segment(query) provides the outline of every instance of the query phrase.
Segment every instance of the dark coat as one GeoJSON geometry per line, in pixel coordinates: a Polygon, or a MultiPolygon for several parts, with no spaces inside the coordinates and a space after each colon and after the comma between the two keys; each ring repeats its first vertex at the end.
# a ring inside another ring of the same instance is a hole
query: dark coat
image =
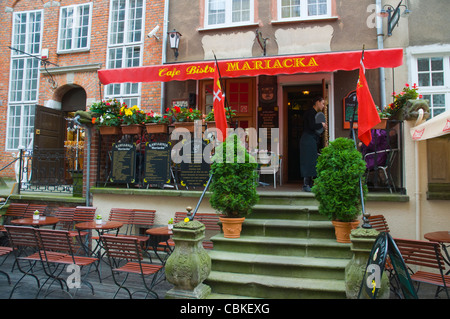
{"type": "Polygon", "coordinates": [[[317,174],[316,170],[316,166],[318,155],[318,151],[319,135],[315,132],[322,127],[322,123],[316,123],[315,118],[317,111],[313,108],[311,108],[305,112],[304,116],[303,125],[303,132],[300,141],[300,173],[302,177],[315,177],[317,174]]]}

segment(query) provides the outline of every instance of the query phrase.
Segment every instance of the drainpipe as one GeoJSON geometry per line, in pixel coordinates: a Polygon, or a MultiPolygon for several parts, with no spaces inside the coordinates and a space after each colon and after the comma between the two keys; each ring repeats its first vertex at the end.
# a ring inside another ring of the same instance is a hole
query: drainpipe
{"type": "Polygon", "coordinates": [[[90,206],[90,170],[91,150],[91,129],[90,127],[79,122],[79,120],[80,116],[78,115],[73,118],[73,120],[76,125],[80,126],[85,128],[85,130],[87,137],[87,167],[85,164],[86,170],[86,177],[87,181],[86,186],[86,206],[90,206]]]}
{"type": "MultiPolygon", "coordinates": [[[[163,29],[163,35],[162,40],[163,38],[162,49],[162,64],[166,64],[166,59],[167,37],[168,27],[169,5],[170,0],[165,0],[164,14],[163,29]]],[[[162,115],[165,111],[165,104],[164,106],[165,100],[165,82],[161,82],[161,95],[160,93],[161,101],[160,112],[162,115]]]]}
{"type": "MultiPolygon", "coordinates": [[[[378,49],[384,49],[384,41],[383,36],[384,38],[383,29],[383,23],[382,18],[379,14],[382,8],[382,1],[380,0],[376,0],[376,17],[377,37],[378,49]]],[[[385,105],[386,101],[385,80],[385,71],[384,67],[379,69],[380,81],[380,104],[381,102],[380,109],[382,109],[385,105]]]]}

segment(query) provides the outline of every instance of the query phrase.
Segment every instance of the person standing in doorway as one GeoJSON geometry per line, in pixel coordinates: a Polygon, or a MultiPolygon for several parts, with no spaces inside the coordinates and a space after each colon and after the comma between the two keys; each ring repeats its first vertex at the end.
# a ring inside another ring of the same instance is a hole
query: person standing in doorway
{"type": "Polygon", "coordinates": [[[313,106],[305,112],[303,120],[303,132],[300,141],[300,172],[304,179],[303,191],[310,192],[313,184],[313,178],[317,175],[316,170],[316,166],[318,155],[318,146],[320,134],[318,132],[322,128],[326,129],[326,123],[322,122],[316,123],[316,116],[318,112],[322,112],[325,106],[325,101],[323,97],[318,96],[313,99],[313,106]]]}

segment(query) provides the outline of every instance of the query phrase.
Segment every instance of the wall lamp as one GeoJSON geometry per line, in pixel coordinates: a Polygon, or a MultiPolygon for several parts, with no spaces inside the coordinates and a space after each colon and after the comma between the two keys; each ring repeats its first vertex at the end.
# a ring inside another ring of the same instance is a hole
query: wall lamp
{"type": "Polygon", "coordinates": [[[396,8],[390,5],[384,5],[380,13],[383,14],[388,14],[388,21],[387,25],[388,29],[388,36],[392,36],[392,32],[397,25],[398,25],[401,14],[402,16],[401,9],[402,8],[404,8],[403,14],[406,15],[410,13],[411,12],[406,4],[403,4],[403,0],[401,0],[399,4],[398,4],[396,8]]]}
{"type": "Polygon", "coordinates": [[[168,31],[170,48],[174,50],[175,60],[177,60],[178,55],[178,51],[181,34],[177,31],[175,29],[172,31],[168,31]]]}

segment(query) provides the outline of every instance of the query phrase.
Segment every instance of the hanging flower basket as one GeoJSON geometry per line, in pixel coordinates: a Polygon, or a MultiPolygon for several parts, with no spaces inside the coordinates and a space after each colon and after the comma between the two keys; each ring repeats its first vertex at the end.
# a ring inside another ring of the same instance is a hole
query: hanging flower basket
{"type": "Polygon", "coordinates": [[[121,125],[122,133],[122,134],[127,135],[139,135],[141,134],[143,129],[143,125],[139,124],[133,124],[129,125],[121,125]]]}
{"type": "Polygon", "coordinates": [[[145,125],[147,133],[155,134],[158,133],[167,133],[168,129],[167,131],[168,126],[167,124],[151,123],[150,123],[145,124],[145,125]]]}
{"type": "Polygon", "coordinates": [[[120,127],[116,126],[98,126],[99,131],[101,135],[116,135],[120,134],[120,127]]]}

